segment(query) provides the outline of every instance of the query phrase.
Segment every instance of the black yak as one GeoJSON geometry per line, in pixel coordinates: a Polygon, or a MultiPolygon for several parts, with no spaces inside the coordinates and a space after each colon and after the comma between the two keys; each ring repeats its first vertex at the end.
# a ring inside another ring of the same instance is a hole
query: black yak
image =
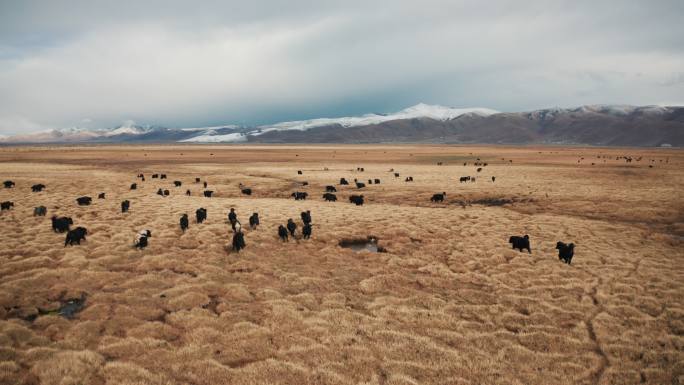
{"type": "Polygon", "coordinates": [[[357,189],[358,189],[366,187],[366,185],[365,184],[360,182],[356,182],[356,185],[357,189]]]}
{"type": "Polygon", "coordinates": [[[32,191],[35,192],[39,192],[43,190],[46,186],[43,184],[36,184],[32,186],[32,191]]]}
{"type": "Polygon", "coordinates": [[[5,210],[10,210],[11,207],[14,207],[14,203],[10,201],[5,201],[0,203],[0,211],[5,210]]]}
{"type": "Polygon", "coordinates": [[[287,229],[292,237],[296,236],[295,235],[295,233],[297,226],[291,218],[289,220],[288,218],[287,226],[286,224],[287,229]]]}
{"type": "Polygon", "coordinates": [[[249,218],[249,224],[251,229],[255,229],[260,223],[259,217],[258,213],[254,212],[249,218]]]}
{"type": "Polygon", "coordinates": [[[522,253],[523,249],[527,249],[530,254],[531,254],[530,244],[529,242],[529,238],[528,234],[523,236],[511,236],[509,239],[509,243],[511,243],[513,249],[518,249],[522,253]]]}
{"type": "Polygon", "coordinates": [[[211,198],[212,197],[213,191],[209,190],[205,190],[203,193],[205,197],[211,198]]]}
{"type": "Polygon", "coordinates": [[[207,210],[204,208],[200,208],[196,210],[196,222],[199,223],[203,223],[203,221],[207,219],[207,210]]]}
{"type": "Polygon", "coordinates": [[[349,182],[344,178],[340,178],[340,180],[339,184],[342,185],[349,185],[349,182]]]}
{"type": "Polygon", "coordinates": [[[130,190],[136,190],[137,188],[137,183],[132,183],[130,186],[130,190]]]}
{"type": "Polygon", "coordinates": [[[244,238],[244,234],[242,231],[238,230],[238,231],[234,233],[232,243],[232,249],[239,253],[240,250],[245,248],[246,244],[244,238]]]}
{"type": "Polygon", "coordinates": [[[312,224],[308,223],[307,223],[303,226],[302,231],[303,239],[309,239],[312,233],[312,224]]]}
{"type": "Polygon", "coordinates": [[[437,193],[432,196],[430,200],[433,202],[443,202],[446,195],[446,193],[444,192],[442,193],[437,193]]]}
{"type": "Polygon", "coordinates": [[[175,181],[173,182],[175,187],[179,187],[182,186],[182,182],[180,181],[175,181]]]}
{"type": "Polygon", "coordinates": [[[79,245],[81,240],[86,240],[87,229],[83,227],[78,227],[74,229],[69,231],[68,230],[65,240],[64,246],[71,245],[75,243],[79,245]]]}
{"type": "Polygon", "coordinates": [[[250,188],[243,188],[242,190],[241,188],[241,193],[245,195],[251,195],[252,193],[252,189],[250,188]]]}
{"type": "Polygon", "coordinates": [[[191,190],[187,189],[189,190],[186,190],[186,194],[187,196],[191,196],[191,190]]]}
{"type": "Polygon", "coordinates": [[[182,232],[186,232],[185,231],[189,226],[189,222],[187,214],[183,214],[180,219],[180,225],[182,232]]]}
{"type": "Polygon", "coordinates": [[[288,240],[288,232],[284,225],[279,225],[278,230],[278,236],[279,236],[281,240],[286,241],[288,240]]]}
{"type": "Polygon", "coordinates": [[[333,202],[337,200],[337,198],[335,194],[330,193],[326,193],[324,194],[323,195],[323,199],[324,197],[325,201],[333,201],[333,202]]]}
{"type": "Polygon", "coordinates": [[[69,231],[70,227],[73,223],[72,219],[68,217],[60,217],[54,216],[51,218],[52,222],[52,227],[53,231],[57,232],[62,233],[66,231],[69,231]]]}
{"type": "Polygon", "coordinates": [[[77,203],[82,206],[86,205],[90,205],[92,198],[87,196],[83,196],[76,199],[77,203]]]}
{"type": "Polygon", "coordinates": [[[559,259],[568,264],[571,264],[571,261],[574,255],[574,243],[565,244],[565,243],[558,241],[556,247],[558,253],[559,259]]]}
{"type": "Polygon", "coordinates": [[[335,187],[331,185],[327,185],[329,186],[326,186],[326,192],[335,192],[337,191],[335,187]]]}
{"type": "Polygon", "coordinates": [[[304,200],[307,198],[308,194],[309,193],[303,192],[294,192],[290,195],[296,200],[304,200]]]}
{"type": "Polygon", "coordinates": [[[121,211],[122,213],[126,213],[129,209],[130,205],[130,201],[129,200],[125,200],[121,202],[121,211]]]}
{"type": "Polygon", "coordinates": [[[228,215],[228,220],[231,225],[233,232],[235,232],[237,231],[236,227],[239,222],[234,208],[230,208],[230,211],[228,215]]]}
{"type": "Polygon", "coordinates": [[[4,187],[7,188],[11,188],[15,186],[15,183],[13,181],[9,180],[2,182],[4,183],[4,187]]]}
{"type": "Polygon", "coordinates": [[[364,203],[364,196],[362,195],[352,195],[348,198],[350,202],[355,204],[358,206],[363,205],[364,203]]]}
{"type": "Polygon", "coordinates": [[[44,206],[39,206],[34,208],[34,216],[45,216],[47,212],[47,208],[44,206]]]}
{"type": "Polygon", "coordinates": [[[300,214],[303,223],[306,224],[310,224],[312,221],[310,210],[305,211],[300,214]]]}
{"type": "Polygon", "coordinates": [[[103,192],[104,193],[99,193],[98,195],[98,199],[105,199],[105,193],[103,192]]]}

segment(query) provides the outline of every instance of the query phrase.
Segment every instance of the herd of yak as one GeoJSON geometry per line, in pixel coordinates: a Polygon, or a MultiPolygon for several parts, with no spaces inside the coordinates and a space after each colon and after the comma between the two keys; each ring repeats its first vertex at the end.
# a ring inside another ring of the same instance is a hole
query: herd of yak
{"type": "MultiPolygon", "coordinates": [[[[65,246],[75,244],[80,245],[81,240],[85,240],[88,233],[86,228],[80,226],[72,229],[73,222],[72,218],[52,216],[52,230],[61,233],[66,232],[65,246]]],[[[246,247],[243,231],[234,208],[231,208],[228,217],[228,221],[231,225],[233,232],[232,249],[237,252],[246,247]]],[[[574,254],[574,243],[557,242],[556,248],[559,254],[559,259],[566,263],[570,264],[574,254]]],[[[295,237],[297,225],[290,217],[285,225],[278,225],[277,236],[284,241],[288,241],[288,237],[295,237]]],[[[309,210],[301,213],[302,225],[301,235],[303,239],[309,239],[312,234],[312,219],[311,214],[309,210]]],[[[529,235],[510,237],[509,241],[513,249],[526,250],[531,253],[529,235]]],[[[134,247],[141,249],[146,247],[152,234],[150,230],[144,229],[135,236],[134,247]]],[[[322,198],[326,201],[337,201],[336,195],[337,189],[332,185],[327,185],[322,198]]],[[[200,208],[195,213],[196,223],[202,223],[207,217],[207,209],[200,208]]],[[[350,202],[358,206],[364,205],[364,196],[352,194],[348,197],[350,202]]],[[[253,213],[249,219],[250,229],[256,229],[259,224],[259,218],[258,213],[253,213]]],[[[189,226],[189,219],[187,214],[182,214],[179,223],[183,233],[189,226]]],[[[77,205],[86,206],[91,204],[93,198],[86,196],[76,198],[77,205]]],[[[305,200],[309,194],[305,192],[295,191],[290,195],[296,200],[305,200]]],[[[48,210],[45,206],[34,207],[34,216],[45,216],[48,210]]],[[[429,199],[433,202],[443,202],[447,193],[443,192],[435,194],[429,199]]],[[[2,211],[9,210],[14,207],[14,203],[10,201],[0,202],[2,211]]],[[[124,199],[121,203],[121,213],[127,213],[130,207],[130,201],[124,199]]],[[[39,192],[47,187],[43,184],[36,184],[31,187],[32,192],[39,192]]],[[[356,189],[366,188],[366,183],[354,178],[356,189]]],[[[245,195],[252,195],[252,190],[240,184],[241,193],[245,195]]],[[[478,173],[488,164],[478,160],[475,164],[478,173]]],[[[467,182],[475,182],[475,177],[466,176],[460,178],[460,183],[467,182]]],[[[206,190],[208,182],[204,181],[204,196],[210,198],[214,191],[206,190]]],[[[157,194],[163,196],[171,195],[169,190],[158,188],[157,194]]],[[[15,182],[8,180],[4,182],[4,188],[14,188],[15,182]]],[[[151,178],[167,179],[167,174],[153,174],[151,178]]],[[[380,179],[367,179],[369,185],[381,183],[380,179]]],[[[340,178],[339,185],[350,185],[345,178],[340,178]]],[[[182,181],[174,181],[174,187],[182,187],[182,181]]],[[[404,178],[404,182],[413,182],[413,177],[409,176],[404,178]]],[[[136,175],[142,181],[146,181],[143,173],[136,175]]],[[[131,190],[137,190],[137,182],[130,185],[131,190]]],[[[105,199],[105,193],[98,193],[98,199],[105,199]]],[[[400,174],[390,169],[395,178],[399,178],[400,174]]],[[[201,178],[195,178],[195,183],[201,183],[201,178]]],[[[363,172],[365,168],[359,167],[357,171],[363,172]]],[[[187,190],[186,195],[191,196],[191,191],[187,190]]],[[[494,182],[496,177],[492,176],[490,181],[494,182]]],[[[297,175],[302,175],[303,171],[299,170],[297,175]]],[[[306,182],[301,183],[305,186],[309,184],[306,182]]]]}

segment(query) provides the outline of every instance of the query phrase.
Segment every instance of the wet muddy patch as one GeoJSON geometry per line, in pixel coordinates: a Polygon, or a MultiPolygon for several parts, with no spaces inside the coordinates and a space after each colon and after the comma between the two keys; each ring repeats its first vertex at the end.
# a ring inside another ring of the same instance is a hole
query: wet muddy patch
{"type": "Polygon", "coordinates": [[[348,248],[355,252],[367,251],[372,252],[384,252],[388,251],[383,247],[378,244],[378,238],[373,236],[369,236],[365,238],[346,238],[339,241],[339,246],[343,248],[348,248]]]}

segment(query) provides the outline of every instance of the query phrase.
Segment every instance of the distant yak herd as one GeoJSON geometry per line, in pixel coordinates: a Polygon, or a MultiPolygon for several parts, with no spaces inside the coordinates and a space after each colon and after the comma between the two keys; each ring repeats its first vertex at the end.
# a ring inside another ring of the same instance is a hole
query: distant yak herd
{"type": "MultiPolygon", "coordinates": [[[[81,241],[86,241],[87,229],[81,226],[71,229],[74,221],[69,217],[52,216],[51,221],[53,231],[66,234],[64,246],[80,245],[81,241]]],[[[232,249],[238,252],[246,247],[245,237],[235,209],[231,208],[227,216],[233,232],[232,249]]],[[[298,225],[290,217],[285,225],[279,224],[277,230],[277,236],[284,242],[296,236],[298,225]]],[[[574,254],[574,243],[567,244],[558,241],[556,247],[559,259],[565,263],[570,264],[574,254]]],[[[302,224],[301,231],[301,239],[310,239],[313,227],[311,212],[308,210],[301,213],[302,224]]],[[[530,240],[528,235],[510,237],[509,242],[515,250],[531,252],[530,240]]],[[[134,248],[143,249],[148,246],[152,233],[149,229],[139,231],[134,240],[134,248]]],[[[322,198],[328,202],[336,202],[338,197],[334,194],[338,189],[333,185],[326,185],[322,198]]],[[[208,214],[206,208],[198,208],[195,213],[195,220],[197,224],[202,224],[207,218],[208,214]]],[[[260,223],[259,214],[255,212],[249,217],[249,225],[252,230],[256,230],[260,223]]],[[[180,229],[184,233],[190,226],[188,214],[182,214],[179,220],[180,229]]],[[[351,194],[348,201],[355,205],[360,206],[364,204],[364,195],[351,194]]],[[[88,196],[76,197],[76,203],[80,206],[89,206],[92,202],[92,198],[88,196]]],[[[430,201],[434,203],[442,203],[446,198],[446,192],[432,194],[430,201]]],[[[296,200],[306,200],[309,195],[307,192],[295,191],[290,196],[296,200]]],[[[34,207],[34,216],[45,216],[48,210],[45,206],[34,207]]],[[[14,203],[10,201],[0,202],[2,212],[14,208],[14,203]]],[[[121,213],[127,213],[131,206],[131,202],[124,199],[121,203],[121,213]]],[[[239,188],[243,195],[252,195],[252,189],[240,183],[239,188]]],[[[47,187],[43,184],[36,184],[31,186],[32,192],[41,192],[47,187]]],[[[202,194],[208,198],[212,198],[213,190],[206,190],[208,184],[204,180],[203,185],[205,189],[202,194]]],[[[478,159],[474,164],[479,172],[488,164],[478,159]]],[[[360,189],[366,188],[366,183],[354,178],[355,188],[360,189]]],[[[170,190],[159,188],[156,193],[163,197],[170,196],[170,190]]],[[[459,182],[475,182],[476,178],[471,176],[460,177],[459,182]]],[[[368,185],[377,185],[382,182],[379,178],[367,179],[368,185]]],[[[3,183],[5,188],[10,189],[16,186],[15,182],[8,180],[3,183]]],[[[152,174],[152,179],[167,179],[167,174],[152,174]]],[[[184,183],[178,179],[172,182],[175,187],[181,187],[184,183]]],[[[339,185],[347,185],[351,184],[344,178],[340,178],[339,185]]],[[[404,182],[413,182],[413,176],[406,176],[404,182]]],[[[129,190],[137,190],[138,184],[132,183],[129,190]]],[[[103,192],[98,194],[98,199],[104,199],[107,195],[103,192]]],[[[401,174],[390,169],[395,178],[399,178],[401,174]]],[[[136,176],[144,182],[146,177],[141,173],[136,176]]],[[[356,172],[362,172],[366,170],[362,167],[357,167],[356,172]]],[[[195,178],[195,183],[201,183],[201,178],[195,178]]],[[[297,175],[303,175],[303,170],[298,170],[297,175]]],[[[191,190],[186,190],[186,195],[192,195],[191,190]]],[[[302,186],[307,186],[308,182],[301,182],[302,186]]],[[[490,181],[494,182],[496,177],[492,176],[490,181]]],[[[627,162],[631,162],[631,158],[626,158],[627,162]]],[[[444,164],[440,161],[438,165],[444,164]]]]}

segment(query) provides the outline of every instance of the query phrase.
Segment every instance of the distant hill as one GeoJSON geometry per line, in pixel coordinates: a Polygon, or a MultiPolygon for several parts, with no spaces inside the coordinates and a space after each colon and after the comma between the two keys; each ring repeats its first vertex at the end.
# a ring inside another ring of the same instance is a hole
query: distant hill
{"type": "Polygon", "coordinates": [[[124,126],[113,129],[93,130],[76,129],[52,130],[26,135],[0,138],[0,143],[154,143],[186,142],[197,143],[233,143],[242,142],[265,143],[472,143],[495,144],[577,144],[611,146],[653,146],[670,145],[678,147],[684,146],[684,107],[594,105],[568,109],[556,108],[525,112],[508,113],[482,108],[461,109],[420,104],[392,114],[369,114],[357,117],[325,118],[280,123],[255,127],[229,126],[175,129],[158,127],[124,126]]]}

